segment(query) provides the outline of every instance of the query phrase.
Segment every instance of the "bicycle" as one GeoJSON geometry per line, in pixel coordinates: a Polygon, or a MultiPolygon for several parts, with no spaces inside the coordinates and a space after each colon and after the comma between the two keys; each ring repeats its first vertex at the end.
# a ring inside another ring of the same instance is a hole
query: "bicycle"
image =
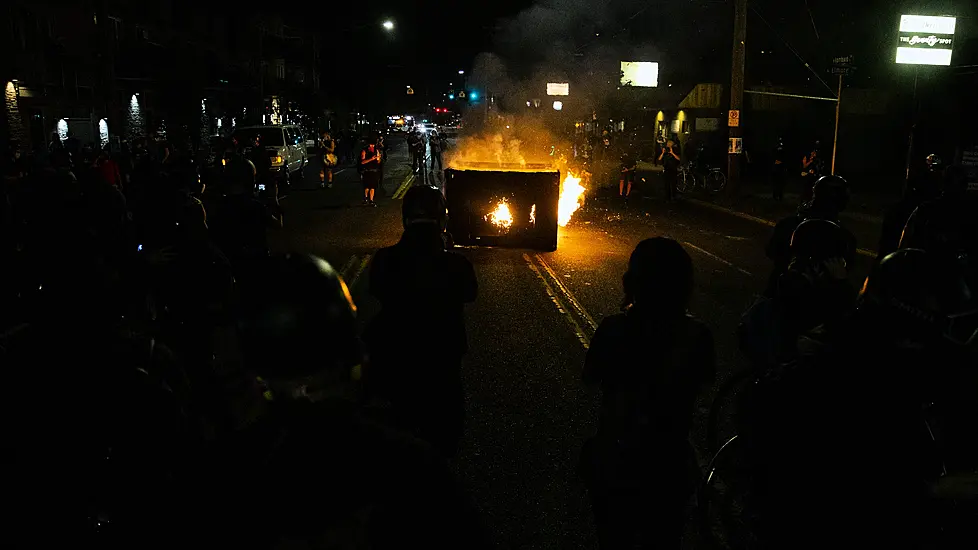
{"type": "Polygon", "coordinates": [[[676,191],[680,193],[685,193],[693,191],[698,187],[710,193],[719,193],[725,187],[726,181],[726,176],[720,168],[713,168],[707,167],[705,174],[692,162],[688,162],[686,165],[681,167],[678,174],[676,186],[676,191]]]}

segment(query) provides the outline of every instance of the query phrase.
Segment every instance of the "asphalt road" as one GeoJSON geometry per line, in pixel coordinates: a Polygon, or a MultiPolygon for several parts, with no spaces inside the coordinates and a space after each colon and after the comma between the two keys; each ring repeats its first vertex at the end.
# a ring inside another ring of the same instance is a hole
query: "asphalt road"
{"type": "MultiPolygon", "coordinates": [[[[578,381],[587,343],[601,319],[618,311],[621,294],[621,277],[632,249],[642,239],[662,234],[682,242],[694,260],[697,289],[691,311],[713,329],[718,351],[718,384],[742,367],[733,332],[741,316],[764,286],[770,265],[762,251],[771,229],[766,225],[690,203],[667,204],[654,200],[635,201],[626,208],[612,199],[592,199],[559,232],[558,251],[550,253],[505,249],[460,249],[474,263],[480,286],[479,300],[466,311],[471,351],[464,363],[467,404],[467,432],[456,467],[480,507],[501,548],[560,549],[596,547],[589,507],[575,472],[580,446],[595,427],[597,396],[588,394],[578,381]]],[[[361,322],[375,314],[378,306],[366,293],[365,273],[375,249],[395,243],[401,231],[399,197],[411,170],[404,142],[395,138],[376,208],[364,207],[355,168],[337,171],[333,189],[318,189],[318,169],[307,171],[307,181],[285,198],[286,228],[273,237],[273,248],[319,254],[345,274],[359,308],[361,322]]],[[[706,412],[713,395],[706,395],[699,404],[694,443],[702,446],[706,412]]],[[[856,282],[867,273],[870,259],[861,256],[852,276],[856,282]]]]}

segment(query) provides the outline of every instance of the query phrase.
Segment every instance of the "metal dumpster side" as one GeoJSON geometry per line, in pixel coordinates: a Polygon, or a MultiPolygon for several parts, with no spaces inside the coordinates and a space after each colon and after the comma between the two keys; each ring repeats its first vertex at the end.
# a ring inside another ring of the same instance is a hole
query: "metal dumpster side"
{"type": "Polygon", "coordinates": [[[559,171],[550,167],[511,169],[496,164],[492,169],[462,169],[450,168],[445,171],[445,195],[449,216],[448,229],[457,245],[495,246],[553,251],[557,249],[557,230],[560,177],[559,171]],[[505,203],[511,221],[508,225],[493,222],[492,213],[500,207],[500,203],[505,203]]]}

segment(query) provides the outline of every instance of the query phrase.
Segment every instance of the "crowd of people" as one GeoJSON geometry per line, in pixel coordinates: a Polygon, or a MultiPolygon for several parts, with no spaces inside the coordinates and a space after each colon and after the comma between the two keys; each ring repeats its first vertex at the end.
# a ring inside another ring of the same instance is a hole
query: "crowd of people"
{"type": "MultiPolygon", "coordinates": [[[[440,190],[416,185],[403,198],[401,240],[374,255],[368,289],[382,308],[359,334],[355,304],[343,278],[325,260],[305,254],[270,254],[266,231],[282,225],[272,179],[259,194],[261,176],[243,144],[232,144],[215,170],[200,169],[186,147],[138,142],[129,155],[66,147],[58,141],[42,161],[28,162],[12,152],[4,174],[1,360],[8,390],[4,405],[5,494],[13,505],[9,530],[42,545],[65,541],[124,547],[174,547],[199,544],[255,548],[487,548],[493,541],[448,464],[458,452],[465,425],[461,362],[468,349],[463,308],[478,297],[473,264],[445,247],[446,207],[440,190]]],[[[948,170],[941,190],[905,213],[895,250],[880,258],[859,292],[848,280],[857,244],[838,219],[849,198],[846,180],[830,175],[813,184],[812,200],[776,227],[767,251],[774,264],[765,293],[745,314],[738,335],[753,377],[735,416],[743,446],[736,458],[750,487],[751,530],[761,548],[821,548],[838,545],[889,548],[923,548],[944,525],[932,502],[951,473],[976,471],[974,346],[978,327],[975,215],[960,172],[948,170]],[[923,408],[940,418],[938,436],[921,437],[923,408]]],[[[716,381],[714,339],[709,328],[688,313],[694,288],[693,261],[678,242],[658,236],[638,243],[623,277],[622,313],[603,320],[592,338],[581,380],[602,390],[598,429],[582,448],[579,473],[590,497],[601,549],[680,548],[696,470],[689,441],[696,400],[716,381]]],[[[360,155],[363,172],[379,170],[376,141],[360,155]]]]}

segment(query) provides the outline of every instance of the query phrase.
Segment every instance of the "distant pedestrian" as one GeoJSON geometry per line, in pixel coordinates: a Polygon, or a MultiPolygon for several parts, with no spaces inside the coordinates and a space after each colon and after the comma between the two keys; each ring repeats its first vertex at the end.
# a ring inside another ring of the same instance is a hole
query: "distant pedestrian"
{"type": "Polygon", "coordinates": [[[319,148],[321,153],[322,167],[320,174],[320,187],[326,186],[332,187],[333,181],[333,168],[337,165],[336,148],[336,143],[328,132],[323,132],[319,141],[319,148]]]}
{"type": "Polygon", "coordinates": [[[658,159],[661,163],[663,167],[663,173],[664,191],[666,200],[671,202],[674,198],[674,191],[676,187],[680,162],[680,155],[675,151],[674,142],[669,139],[661,152],[658,159]]]}
{"type": "Polygon", "coordinates": [[[441,134],[433,131],[429,143],[432,159],[431,166],[434,171],[435,167],[436,161],[438,165],[438,170],[443,170],[443,160],[444,140],[441,134]]]}
{"type": "Polygon", "coordinates": [[[376,147],[376,140],[372,137],[368,142],[367,146],[361,151],[359,166],[364,193],[364,203],[369,206],[376,206],[375,199],[376,190],[380,183],[380,154],[376,147]]]}

